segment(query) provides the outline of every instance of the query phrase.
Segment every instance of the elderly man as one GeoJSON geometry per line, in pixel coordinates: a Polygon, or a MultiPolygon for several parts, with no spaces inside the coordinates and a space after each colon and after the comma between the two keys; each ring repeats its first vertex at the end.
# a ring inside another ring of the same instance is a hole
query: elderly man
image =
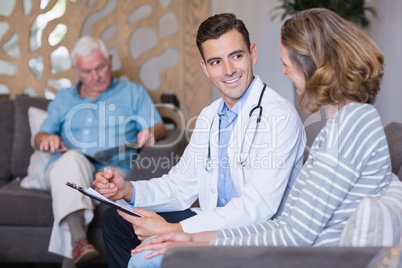
{"type": "Polygon", "coordinates": [[[102,40],[86,36],[78,40],[71,53],[74,68],[79,76],[79,82],[74,86],[60,90],[53,101],[48,105],[48,116],[42,125],[40,131],[35,137],[35,148],[41,150],[50,151],[55,153],[46,167],[45,178],[51,189],[53,204],[54,223],[49,246],[49,251],[66,257],[71,264],[71,257],[75,265],[79,265],[89,262],[98,255],[97,250],[86,240],[86,228],[93,218],[95,205],[91,199],[76,191],[70,191],[65,185],[66,181],[72,180],[83,187],[90,187],[94,177],[94,172],[102,170],[107,166],[117,169],[123,174],[127,174],[130,169],[131,154],[136,150],[121,150],[105,158],[103,163],[91,162],[89,156],[93,156],[98,152],[127,143],[138,142],[137,148],[154,144],[156,140],[163,138],[166,134],[162,120],[145,90],[141,85],[116,79],[112,74],[111,58],[102,40]]]}

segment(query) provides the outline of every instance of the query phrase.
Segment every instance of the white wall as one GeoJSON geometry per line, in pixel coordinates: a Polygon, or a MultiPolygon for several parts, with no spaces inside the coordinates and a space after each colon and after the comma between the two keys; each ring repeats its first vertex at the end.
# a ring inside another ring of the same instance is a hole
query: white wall
{"type": "Polygon", "coordinates": [[[370,27],[368,33],[375,41],[384,55],[386,63],[384,76],[381,90],[379,94],[375,105],[381,115],[384,126],[385,125],[391,122],[402,122],[402,70],[401,66],[402,62],[402,0],[372,0],[371,4],[377,8],[377,17],[373,19],[370,27]]]}
{"type": "MultiPolygon", "coordinates": [[[[211,3],[212,14],[227,12],[235,13],[238,18],[243,20],[250,34],[250,41],[257,44],[258,61],[254,69],[254,74],[259,75],[266,84],[294,103],[295,94],[291,82],[281,72],[281,63],[279,54],[280,29],[282,22],[279,17],[274,20],[270,20],[275,13],[273,11],[274,7],[278,6],[278,1],[270,0],[252,0],[248,1],[240,0],[212,0],[211,3]]],[[[218,90],[214,88],[212,98],[214,100],[220,97],[218,90]]]]}
{"type": "MultiPolygon", "coordinates": [[[[281,74],[281,62],[279,58],[279,47],[280,29],[282,22],[278,17],[273,22],[271,19],[274,7],[278,6],[279,1],[273,0],[252,0],[248,1],[240,0],[212,0],[212,14],[227,12],[232,12],[244,21],[250,33],[251,42],[257,43],[258,57],[258,62],[254,69],[256,74],[260,75],[265,83],[294,103],[295,96],[292,85],[285,76],[281,74]]],[[[393,121],[402,122],[402,70],[400,67],[402,63],[402,0],[372,0],[368,3],[377,9],[377,17],[371,19],[371,25],[366,31],[375,41],[384,55],[386,60],[386,67],[381,90],[379,94],[375,105],[379,112],[385,125],[393,121]]],[[[218,91],[214,89],[212,98],[215,99],[220,96],[218,91]]]]}

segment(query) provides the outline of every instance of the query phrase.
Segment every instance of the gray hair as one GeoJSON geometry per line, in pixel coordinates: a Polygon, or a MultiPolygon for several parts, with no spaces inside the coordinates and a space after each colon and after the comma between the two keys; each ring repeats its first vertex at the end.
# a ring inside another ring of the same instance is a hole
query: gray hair
{"type": "Polygon", "coordinates": [[[100,49],[103,54],[105,58],[105,59],[109,61],[109,54],[107,49],[103,41],[98,38],[96,38],[89,36],[83,36],[76,42],[71,52],[71,59],[74,67],[75,65],[76,67],[76,60],[78,56],[86,56],[90,55],[93,50],[96,49],[100,49]]]}

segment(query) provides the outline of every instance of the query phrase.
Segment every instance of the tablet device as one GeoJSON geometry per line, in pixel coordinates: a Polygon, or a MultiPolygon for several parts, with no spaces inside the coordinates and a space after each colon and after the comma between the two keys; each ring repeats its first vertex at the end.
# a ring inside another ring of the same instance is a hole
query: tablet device
{"type": "Polygon", "coordinates": [[[122,200],[113,201],[103,196],[93,189],[91,188],[84,189],[84,188],[74,183],[70,182],[66,182],[66,185],[76,190],[77,190],[83,194],[88,196],[99,201],[116,209],[118,209],[126,213],[134,216],[143,217],[143,216],[133,211],[133,207],[129,206],[126,201],[122,200]]]}

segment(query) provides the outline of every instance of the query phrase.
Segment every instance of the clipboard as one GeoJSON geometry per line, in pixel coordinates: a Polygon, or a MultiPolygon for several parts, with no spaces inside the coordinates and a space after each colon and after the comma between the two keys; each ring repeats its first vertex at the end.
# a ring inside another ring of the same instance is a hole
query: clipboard
{"type": "MultiPolygon", "coordinates": [[[[117,155],[121,152],[119,151],[124,151],[136,149],[138,153],[140,150],[138,142],[133,142],[125,144],[124,144],[120,146],[113,147],[108,149],[97,152],[94,156],[90,155],[87,154],[80,151],[92,164],[96,165],[96,164],[100,165],[107,166],[109,165],[109,161],[113,156],[117,155]]],[[[60,148],[53,151],[56,153],[62,154],[66,152],[68,149],[60,149],[60,148]]],[[[49,149],[48,152],[52,152],[49,149]]]]}
{"type": "Polygon", "coordinates": [[[114,147],[101,151],[97,152],[94,156],[92,156],[85,154],[84,154],[93,164],[99,163],[103,165],[108,165],[109,161],[112,157],[117,155],[122,151],[124,151],[136,149],[138,153],[138,151],[139,147],[138,142],[131,142],[133,143],[122,144],[124,145],[114,147]]]}
{"type": "Polygon", "coordinates": [[[114,208],[122,211],[133,216],[142,217],[144,217],[143,216],[135,212],[134,212],[132,207],[125,202],[127,201],[121,200],[113,201],[103,196],[93,189],[91,188],[84,189],[84,188],[74,183],[70,182],[66,182],[66,185],[76,190],[77,190],[83,194],[86,195],[103,203],[114,208]]]}

